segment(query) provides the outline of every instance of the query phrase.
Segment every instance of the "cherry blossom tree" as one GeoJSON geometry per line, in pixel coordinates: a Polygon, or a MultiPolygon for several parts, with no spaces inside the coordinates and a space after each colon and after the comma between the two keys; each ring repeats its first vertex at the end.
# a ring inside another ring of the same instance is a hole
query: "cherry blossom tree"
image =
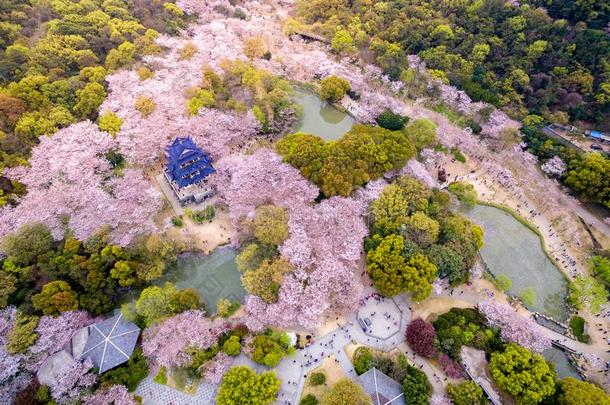
{"type": "Polygon", "coordinates": [[[24,183],[29,191],[16,207],[4,206],[0,209],[0,237],[26,223],[41,222],[50,227],[56,239],[62,238],[66,230],[65,218],[69,218],[67,225],[78,239],[85,239],[102,226],[109,225],[113,228],[111,238],[116,242],[127,245],[136,234],[154,231],[155,227],[151,217],[161,206],[160,195],[150,185],[138,169],[126,169],[121,177],[113,176],[109,162],[104,156],[114,145],[111,137],[89,121],[84,121],[61,130],[52,137],[41,137],[41,142],[33,150],[28,167],[19,167],[9,170],[8,176],[24,183]]]}
{"type": "Polygon", "coordinates": [[[439,363],[441,368],[449,378],[465,378],[466,376],[465,370],[462,367],[462,366],[445,353],[443,351],[439,357],[439,363]]]}
{"type": "Polygon", "coordinates": [[[229,369],[231,367],[232,361],[231,357],[225,353],[221,351],[214,358],[208,362],[204,363],[201,370],[204,380],[210,383],[215,385],[219,384],[223,376],[229,369]]]}
{"type": "Polygon", "coordinates": [[[134,395],[129,392],[125,386],[121,385],[113,385],[113,386],[97,390],[94,394],[85,397],[83,401],[84,405],[106,405],[110,404],[119,405],[136,405],[140,402],[137,402],[134,395]]]}
{"type": "Polygon", "coordinates": [[[29,348],[26,354],[26,362],[25,367],[29,370],[33,372],[37,371],[44,362],[53,354],[62,349],[79,329],[88,325],[95,321],[89,317],[86,311],[70,311],[61,313],[58,317],[48,316],[44,316],[40,318],[36,331],[38,337],[35,344],[29,348]]]}
{"type": "Polygon", "coordinates": [[[146,329],[143,335],[142,342],[143,352],[155,368],[163,366],[169,368],[174,366],[179,367],[187,365],[191,359],[185,349],[192,347],[205,350],[215,344],[220,336],[228,330],[228,324],[224,322],[215,322],[205,317],[204,311],[196,310],[190,310],[164,320],[158,324],[146,329]]]}
{"type": "Polygon", "coordinates": [[[82,390],[92,386],[97,381],[97,376],[91,371],[93,364],[91,360],[87,359],[83,362],[70,358],[70,361],[61,365],[61,372],[54,373],[52,378],[48,385],[54,400],[61,404],[73,403],[81,394],[82,390]]]}
{"type": "Polygon", "coordinates": [[[516,343],[534,352],[541,353],[546,349],[551,347],[551,340],[544,335],[542,327],[533,320],[522,316],[518,314],[509,306],[493,300],[480,301],[478,307],[480,311],[487,319],[490,325],[499,327],[501,330],[501,336],[503,340],[516,343]]]}
{"type": "Polygon", "coordinates": [[[563,160],[558,156],[554,156],[543,164],[542,163],[541,169],[546,173],[553,176],[558,177],[562,177],[565,173],[567,169],[567,166],[563,160]]]}

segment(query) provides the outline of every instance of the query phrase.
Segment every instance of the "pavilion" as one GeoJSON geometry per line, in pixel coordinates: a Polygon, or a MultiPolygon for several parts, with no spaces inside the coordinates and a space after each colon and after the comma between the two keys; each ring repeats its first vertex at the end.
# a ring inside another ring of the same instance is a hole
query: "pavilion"
{"type": "Polygon", "coordinates": [[[215,170],[208,155],[198,147],[190,137],[181,137],[175,139],[166,149],[166,154],[167,164],[164,170],[164,175],[171,187],[179,202],[183,205],[193,202],[199,203],[211,196],[213,192],[212,188],[208,185],[208,177],[215,172],[215,170]]]}
{"type": "Polygon", "coordinates": [[[405,405],[405,400],[401,384],[400,384],[377,369],[376,368],[372,368],[358,377],[359,382],[367,393],[371,396],[372,401],[372,405],[405,405]]]}
{"type": "Polygon", "coordinates": [[[121,313],[119,314],[103,321],[89,326],[87,331],[89,332],[87,341],[80,357],[81,359],[89,358],[98,369],[100,374],[121,364],[128,361],[135,347],[141,329],[133,323],[125,321],[121,313]]]}

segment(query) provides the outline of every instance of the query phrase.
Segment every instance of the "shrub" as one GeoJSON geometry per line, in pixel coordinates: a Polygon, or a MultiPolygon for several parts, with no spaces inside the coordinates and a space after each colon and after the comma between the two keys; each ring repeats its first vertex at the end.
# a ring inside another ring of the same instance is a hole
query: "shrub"
{"type": "Polygon", "coordinates": [[[188,112],[192,115],[196,115],[201,108],[208,107],[212,107],[215,105],[216,101],[213,93],[204,89],[202,89],[197,91],[196,95],[188,100],[187,104],[187,108],[188,112]]]}
{"type": "Polygon", "coordinates": [[[144,67],[140,67],[137,72],[140,80],[143,81],[144,81],[153,77],[155,75],[154,74],[149,68],[142,66],[144,67]]]}
{"type": "Polygon", "coordinates": [[[584,333],[585,322],[584,318],[578,316],[574,316],[570,319],[569,326],[571,331],[578,341],[585,343],[590,343],[590,336],[584,333]]]}
{"type": "Polygon", "coordinates": [[[426,374],[418,369],[408,364],[407,369],[407,375],[403,381],[403,392],[406,398],[408,398],[409,404],[418,405],[426,405],[429,403],[429,399],[432,392],[432,386],[427,378],[426,374]]]}
{"type": "Polygon", "coordinates": [[[299,405],[317,405],[319,402],[317,398],[312,394],[309,394],[304,397],[303,397],[299,403],[299,405]]]}
{"type": "Polygon", "coordinates": [[[390,110],[386,110],[380,114],[376,119],[377,124],[381,127],[390,130],[394,131],[401,130],[407,122],[408,122],[409,118],[395,113],[390,110]]]}
{"type": "Polygon", "coordinates": [[[310,383],[314,386],[318,386],[324,384],[326,381],[326,377],[324,373],[320,372],[315,372],[310,375],[310,383]]]}
{"type": "Polygon", "coordinates": [[[373,358],[371,350],[368,347],[362,346],[356,349],[353,355],[352,361],[356,372],[359,376],[369,370],[372,366],[372,362],[373,358]]]}
{"type": "Polygon", "coordinates": [[[321,81],[320,91],[320,95],[321,99],[331,102],[336,102],[340,100],[350,89],[350,85],[348,81],[342,78],[332,75],[334,76],[328,76],[321,81]]]}
{"type": "Polygon", "coordinates": [[[536,300],[536,294],[532,287],[529,287],[521,291],[519,295],[524,304],[530,306],[534,304],[536,300]]]}
{"type": "Polygon", "coordinates": [[[449,184],[448,189],[451,193],[453,193],[464,207],[468,209],[474,208],[476,204],[478,199],[478,195],[472,184],[465,182],[460,181],[449,184]]]}
{"type": "Polygon", "coordinates": [[[507,292],[512,286],[512,281],[508,276],[504,274],[501,274],[495,278],[494,281],[495,286],[500,290],[504,292],[507,292]]]}
{"type": "Polygon", "coordinates": [[[454,158],[458,161],[462,163],[465,163],[466,161],[466,157],[462,154],[460,150],[454,147],[455,148],[451,148],[451,152],[454,158]]]}
{"type": "Polygon", "coordinates": [[[408,326],[406,332],[406,339],[410,347],[418,354],[424,357],[431,358],[435,356],[437,352],[436,343],[436,333],[433,325],[424,321],[420,318],[419,318],[412,321],[408,326]]]}
{"type": "Polygon", "coordinates": [[[178,216],[175,216],[174,218],[173,216],[171,220],[173,225],[177,227],[182,227],[184,223],[182,218],[178,216]]]}
{"type": "Polygon", "coordinates": [[[6,349],[8,353],[12,354],[23,353],[32,345],[36,342],[37,337],[36,328],[38,325],[39,318],[36,316],[29,316],[21,312],[19,312],[14,323],[7,336],[6,349]]]}
{"type": "Polygon", "coordinates": [[[101,379],[101,384],[104,386],[110,386],[119,384],[127,387],[130,392],[134,391],[142,380],[147,377],[149,370],[146,359],[143,354],[142,349],[138,346],[134,351],[127,362],[102,374],[101,379]]]}
{"type": "Polygon", "coordinates": [[[137,111],[139,111],[142,118],[146,118],[155,111],[156,107],[156,103],[150,97],[142,96],[138,96],[135,102],[135,107],[137,111]]]}
{"type": "Polygon", "coordinates": [[[155,377],[154,376],[153,381],[159,384],[163,384],[163,385],[167,384],[167,370],[165,367],[161,367],[159,371],[155,377]]]}
{"type": "Polygon", "coordinates": [[[229,339],[224,342],[222,349],[227,355],[232,356],[238,356],[241,350],[241,346],[239,337],[235,336],[230,336],[229,339]]]}
{"type": "Polygon", "coordinates": [[[447,388],[447,392],[454,405],[474,405],[478,404],[482,405],[486,403],[483,391],[481,387],[473,381],[466,381],[459,384],[448,384],[447,388]]]}
{"type": "Polygon", "coordinates": [[[196,54],[198,50],[197,46],[193,43],[191,42],[187,42],[183,47],[178,50],[179,58],[181,60],[186,60],[190,59],[196,54]]]}
{"type": "Polygon", "coordinates": [[[203,209],[192,213],[191,217],[193,221],[199,224],[203,223],[204,222],[210,222],[214,219],[215,215],[215,210],[214,206],[207,206],[203,209]]]}
{"type": "Polygon", "coordinates": [[[97,123],[100,130],[108,133],[113,137],[117,135],[120,131],[123,121],[122,119],[118,117],[115,113],[111,112],[106,112],[98,117],[97,123]]]}
{"type": "Polygon", "coordinates": [[[232,302],[226,298],[222,298],[217,301],[216,307],[218,315],[224,318],[228,318],[232,315],[239,309],[240,305],[238,302],[232,302]]]}

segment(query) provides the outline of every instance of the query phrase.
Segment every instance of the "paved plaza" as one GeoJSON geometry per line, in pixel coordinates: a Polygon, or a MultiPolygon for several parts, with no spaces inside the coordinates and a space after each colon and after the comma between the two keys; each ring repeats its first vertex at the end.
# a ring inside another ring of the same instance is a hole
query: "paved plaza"
{"type": "MultiPolygon", "coordinates": [[[[312,343],[292,356],[284,358],[274,370],[282,383],[276,404],[287,405],[297,405],[308,373],[319,366],[324,359],[332,357],[340,364],[348,377],[353,379],[357,377],[350,360],[345,351],[345,347],[351,344],[360,344],[384,351],[389,351],[399,346],[404,340],[404,334],[411,317],[411,312],[404,295],[393,298],[384,298],[376,294],[371,293],[362,299],[360,309],[351,315],[343,324],[337,324],[337,328],[323,336],[314,338],[312,343]],[[371,324],[366,333],[362,328],[357,318],[363,316],[369,317],[371,324]]],[[[215,403],[214,399],[217,387],[209,384],[201,384],[195,397],[188,395],[166,386],[154,383],[149,375],[138,387],[136,394],[142,396],[144,405],[180,405],[184,404],[211,405],[215,403]]],[[[235,360],[233,365],[247,365],[260,372],[267,368],[257,364],[241,353],[235,360]]]]}

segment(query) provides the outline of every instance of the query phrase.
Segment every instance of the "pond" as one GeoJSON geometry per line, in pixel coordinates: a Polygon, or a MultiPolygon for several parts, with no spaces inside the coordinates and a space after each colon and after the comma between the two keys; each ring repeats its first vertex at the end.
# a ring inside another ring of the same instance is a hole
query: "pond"
{"type": "Polygon", "coordinates": [[[575,367],[569,360],[565,352],[555,347],[547,349],[543,352],[543,355],[547,361],[555,365],[555,368],[559,377],[563,379],[563,378],[568,377],[572,377],[578,380],[582,380],[582,378],[577,371],[575,367]]]}
{"type": "Polygon", "coordinates": [[[294,96],[294,100],[303,107],[303,117],[295,129],[295,132],[303,132],[317,135],[327,141],[337,139],[350,130],[356,121],[349,115],[339,110],[330,104],[320,99],[317,94],[301,88],[295,87],[294,96]]]}
{"type": "Polygon", "coordinates": [[[236,250],[229,247],[222,247],[215,249],[209,256],[198,253],[189,253],[181,255],[178,259],[176,269],[169,273],[167,281],[173,281],[177,288],[196,288],[205,304],[206,311],[210,314],[216,314],[216,301],[221,298],[226,298],[233,302],[243,303],[246,293],[241,282],[241,274],[238,270],[235,262],[236,250]]]}
{"type": "Polygon", "coordinates": [[[505,273],[512,281],[512,287],[508,292],[512,295],[518,295],[528,288],[534,289],[535,297],[532,305],[527,305],[528,309],[540,312],[562,321],[567,318],[567,311],[566,300],[568,283],[565,277],[544,252],[538,235],[521,223],[508,213],[500,209],[483,205],[478,205],[467,214],[484,229],[484,246],[481,250],[481,255],[490,270],[496,277],[505,273]]]}

